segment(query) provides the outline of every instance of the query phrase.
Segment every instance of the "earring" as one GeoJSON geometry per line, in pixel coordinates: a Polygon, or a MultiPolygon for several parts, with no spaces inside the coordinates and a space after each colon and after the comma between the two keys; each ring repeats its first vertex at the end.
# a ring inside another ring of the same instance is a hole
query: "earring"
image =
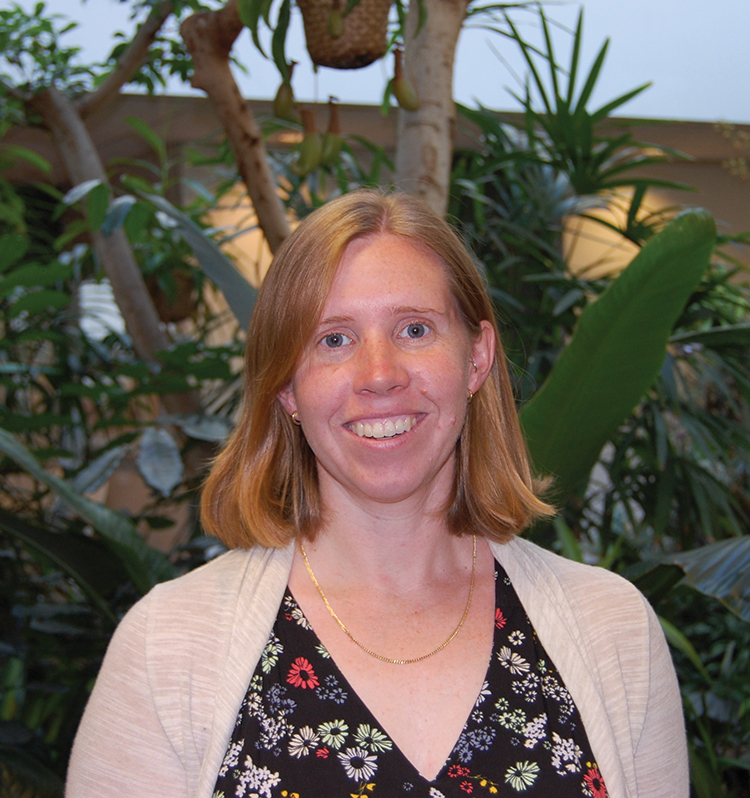
{"type": "Polygon", "coordinates": [[[471,390],[472,389],[467,389],[468,391],[468,395],[467,404],[471,404],[472,400],[473,400],[474,394],[471,390]]]}
{"type": "Polygon", "coordinates": [[[291,415],[291,419],[293,423],[297,426],[301,426],[302,423],[299,419],[299,415],[297,411],[294,411],[291,415]]]}
{"type": "Polygon", "coordinates": [[[479,371],[478,370],[478,368],[477,364],[473,361],[471,361],[473,367],[475,372],[479,371]]]}

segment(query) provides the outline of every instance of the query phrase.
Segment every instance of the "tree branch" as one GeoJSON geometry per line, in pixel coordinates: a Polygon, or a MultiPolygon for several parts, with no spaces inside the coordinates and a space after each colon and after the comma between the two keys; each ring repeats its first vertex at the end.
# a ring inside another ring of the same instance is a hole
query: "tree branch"
{"type": "Polygon", "coordinates": [[[75,104],[76,109],[81,118],[85,118],[112,100],[139,69],[159,31],[173,11],[173,4],[168,0],[164,0],[158,8],[152,9],[145,21],[138,29],[135,36],[122,55],[115,68],[100,85],[96,90],[80,98],[75,104]]]}
{"type": "MultiPolygon", "coordinates": [[[[161,324],[124,231],[120,228],[108,237],[99,231],[93,235],[94,251],[112,286],[114,296],[122,314],[136,352],[145,362],[156,363],[156,352],[169,348],[170,342],[161,324]]],[[[98,180],[108,186],[106,173],[94,145],[84,124],[72,103],[55,88],[51,87],[29,99],[28,103],[42,118],[52,134],[74,186],[89,180],[98,180]]],[[[165,407],[171,412],[192,413],[198,409],[197,397],[193,394],[180,394],[163,397],[165,407]]]]}
{"type": "Polygon", "coordinates": [[[395,182],[400,188],[425,200],[438,213],[444,216],[447,210],[456,113],[452,90],[455,50],[468,5],[468,0],[425,0],[427,20],[417,36],[418,2],[409,3],[405,40],[405,62],[406,74],[413,84],[420,101],[420,108],[412,113],[399,109],[398,140],[395,182]]]}
{"type": "Polygon", "coordinates": [[[204,90],[218,112],[238,164],[238,168],[271,251],[275,252],[290,232],[284,206],[278,196],[276,182],[269,164],[261,130],[248,104],[242,97],[230,68],[229,56],[233,45],[243,27],[238,11],[236,0],[229,0],[220,10],[194,14],[183,22],[180,29],[185,44],[193,59],[194,69],[191,86],[204,90]]]}

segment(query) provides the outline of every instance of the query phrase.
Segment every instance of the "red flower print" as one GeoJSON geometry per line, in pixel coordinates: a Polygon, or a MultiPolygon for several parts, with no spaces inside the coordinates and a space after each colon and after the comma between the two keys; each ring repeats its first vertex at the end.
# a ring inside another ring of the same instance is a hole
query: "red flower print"
{"type": "Polygon", "coordinates": [[[320,684],[315,674],[312,666],[306,658],[302,657],[297,657],[291,667],[286,681],[296,687],[315,689],[320,684]]]}
{"type": "Polygon", "coordinates": [[[462,777],[468,776],[470,772],[468,768],[458,765],[454,764],[449,767],[448,771],[448,775],[453,778],[462,777]]]}
{"type": "Polygon", "coordinates": [[[329,749],[326,747],[321,747],[323,748],[319,748],[316,752],[316,756],[320,758],[327,759],[329,754],[329,749]]]}
{"type": "Polygon", "coordinates": [[[500,609],[497,607],[495,615],[495,622],[496,628],[501,629],[506,625],[507,620],[500,609]]]}
{"type": "Polygon", "coordinates": [[[468,781],[463,781],[461,784],[461,789],[467,793],[467,794],[471,794],[473,791],[473,785],[468,781]]]}
{"type": "Polygon", "coordinates": [[[584,776],[584,784],[591,792],[594,798],[607,798],[608,794],[606,786],[596,764],[587,763],[589,770],[584,776]]]}

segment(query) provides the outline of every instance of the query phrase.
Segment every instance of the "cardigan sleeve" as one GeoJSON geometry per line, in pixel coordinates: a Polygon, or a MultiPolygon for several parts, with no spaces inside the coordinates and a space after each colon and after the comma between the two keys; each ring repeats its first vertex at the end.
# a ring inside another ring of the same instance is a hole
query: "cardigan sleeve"
{"type": "Polygon", "coordinates": [[[141,798],[148,795],[157,795],[161,798],[184,798],[188,794],[186,773],[180,758],[161,721],[155,704],[147,666],[147,624],[150,599],[148,595],[132,608],[119,625],[111,641],[77,733],[69,765],[66,789],[66,798],[100,798],[104,796],[118,796],[122,798],[141,798]]]}
{"type": "Polygon", "coordinates": [[[689,769],[685,729],[680,692],[670,652],[658,619],[644,598],[647,609],[650,643],[648,700],[640,733],[634,742],[636,793],[639,798],[659,798],[666,795],[685,798],[689,795],[689,769]]]}

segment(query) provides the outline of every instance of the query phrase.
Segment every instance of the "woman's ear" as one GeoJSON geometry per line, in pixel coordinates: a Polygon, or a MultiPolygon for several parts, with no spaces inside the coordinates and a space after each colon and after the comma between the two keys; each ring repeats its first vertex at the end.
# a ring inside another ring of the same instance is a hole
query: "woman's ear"
{"type": "Polygon", "coordinates": [[[483,319],[480,323],[481,330],[479,335],[474,341],[471,352],[471,358],[472,364],[470,369],[468,387],[474,394],[479,390],[487,377],[494,362],[496,351],[496,339],[494,329],[491,323],[483,319]]]}
{"type": "Polygon", "coordinates": [[[277,395],[279,401],[285,410],[290,416],[297,411],[296,399],[292,385],[290,383],[282,389],[277,395]]]}

